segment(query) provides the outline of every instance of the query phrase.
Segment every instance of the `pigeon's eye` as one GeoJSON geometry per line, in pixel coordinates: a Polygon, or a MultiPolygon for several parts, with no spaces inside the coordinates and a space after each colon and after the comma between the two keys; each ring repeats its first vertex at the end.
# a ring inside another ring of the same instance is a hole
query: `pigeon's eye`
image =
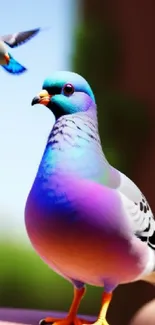
{"type": "Polygon", "coordinates": [[[74,93],[74,88],[72,84],[68,83],[69,84],[65,84],[63,88],[63,92],[66,96],[70,96],[71,95],[74,93]]]}

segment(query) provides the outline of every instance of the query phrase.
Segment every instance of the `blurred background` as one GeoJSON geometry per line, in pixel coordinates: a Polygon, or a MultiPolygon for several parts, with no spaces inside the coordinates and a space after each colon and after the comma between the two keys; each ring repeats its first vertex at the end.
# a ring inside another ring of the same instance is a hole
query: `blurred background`
{"type": "MultiPolygon", "coordinates": [[[[35,309],[68,310],[72,297],[72,286],[46,266],[34,252],[27,237],[24,224],[24,212],[25,202],[36,173],[45,145],[47,137],[54,121],[52,114],[40,104],[31,108],[31,100],[41,88],[43,80],[54,70],[73,70],[83,75],[88,81],[93,89],[97,99],[100,133],[105,152],[110,162],[133,179],[145,194],[149,201],[153,211],[155,210],[154,190],[155,176],[154,166],[155,162],[155,93],[154,89],[155,81],[155,2],[150,0],[95,0],[48,0],[44,2],[35,0],[22,2],[18,0],[9,3],[3,2],[0,13],[0,35],[31,29],[39,26],[51,28],[41,33],[24,45],[11,51],[15,58],[28,68],[28,72],[20,76],[11,76],[1,69],[0,95],[1,99],[0,110],[0,148],[1,152],[0,161],[0,306],[35,309]]],[[[143,283],[120,286],[116,291],[108,313],[111,324],[127,324],[132,315],[146,302],[155,297],[155,290],[153,286],[143,283]]],[[[102,289],[88,287],[88,292],[80,307],[80,313],[98,314],[102,289]]]]}

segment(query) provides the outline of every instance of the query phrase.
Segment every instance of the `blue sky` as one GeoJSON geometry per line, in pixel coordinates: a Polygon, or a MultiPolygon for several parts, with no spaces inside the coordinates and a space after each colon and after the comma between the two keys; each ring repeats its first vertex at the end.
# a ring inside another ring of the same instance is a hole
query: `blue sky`
{"type": "Polygon", "coordinates": [[[0,150],[1,154],[0,159],[0,228],[1,234],[7,232],[8,239],[14,237],[18,238],[22,236],[26,238],[24,223],[24,208],[26,199],[36,173],[37,168],[41,158],[49,131],[52,127],[54,120],[50,111],[41,105],[31,106],[31,100],[40,90],[44,79],[54,70],[66,70],[71,69],[72,42],[74,35],[74,31],[77,20],[77,0],[46,0],[45,2],[36,0],[30,1],[25,1],[15,0],[9,3],[4,1],[1,5],[0,18],[0,35],[21,31],[28,30],[39,26],[44,27],[50,26],[51,28],[42,32],[27,43],[15,49],[10,49],[11,54],[20,62],[28,68],[27,72],[19,76],[11,76],[0,67],[0,76],[1,80],[0,87],[0,150]]]}

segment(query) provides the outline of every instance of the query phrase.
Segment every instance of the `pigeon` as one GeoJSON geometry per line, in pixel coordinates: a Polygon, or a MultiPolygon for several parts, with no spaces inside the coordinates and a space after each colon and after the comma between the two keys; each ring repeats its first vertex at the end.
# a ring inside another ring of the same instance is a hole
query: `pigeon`
{"type": "Polygon", "coordinates": [[[36,35],[41,31],[41,28],[36,28],[31,30],[17,33],[0,36],[0,64],[8,73],[15,74],[20,74],[26,71],[27,69],[13,58],[13,57],[7,50],[7,46],[14,48],[26,42],[36,35]]]}
{"type": "Polygon", "coordinates": [[[41,104],[47,107],[55,115],[55,122],[49,135],[47,142],[36,176],[25,203],[25,224],[27,233],[34,250],[49,267],[73,284],[74,291],[73,300],[67,316],[63,319],[47,317],[40,321],[41,325],[51,324],[58,325],[85,324],[90,322],[77,316],[78,308],[85,293],[87,284],[98,287],[103,287],[103,292],[101,308],[95,325],[108,325],[107,316],[107,311],[115,289],[120,285],[141,280],[155,284],[155,220],[148,202],[138,187],[124,174],[112,166],[108,161],[102,149],[98,128],[97,106],[95,97],[91,87],[85,79],[77,73],[68,71],[54,71],[44,82],[40,93],[32,99],[32,105],[41,104]]]}

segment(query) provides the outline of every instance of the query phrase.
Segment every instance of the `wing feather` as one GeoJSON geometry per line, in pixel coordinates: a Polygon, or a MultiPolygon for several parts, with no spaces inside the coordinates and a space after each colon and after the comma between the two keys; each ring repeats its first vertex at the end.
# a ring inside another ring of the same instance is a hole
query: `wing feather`
{"type": "Polygon", "coordinates": [[[126,208],[129,216],[131,220],[133,226],[133,230],[136,236],[140,239],[145,242],[147,242],[148,246],[155,250],[155,221],[154,216],[148,203],[146,199],[138,187],[127,177],[122,173],[120,173],[120,184],[117,190],[125,196],[128,200],[128,204],[126,204],[126,208]]]}
{"type": "Polygon", "coordinates": [[[0,37],[0,39],[4,42],[9,46],[12,48],[16,47],[20,45],[21,45],[29,40],[40,32],[41,28],[37,28],[28,31],[20,32],[15,33],[6,35],[0,37]]]}

